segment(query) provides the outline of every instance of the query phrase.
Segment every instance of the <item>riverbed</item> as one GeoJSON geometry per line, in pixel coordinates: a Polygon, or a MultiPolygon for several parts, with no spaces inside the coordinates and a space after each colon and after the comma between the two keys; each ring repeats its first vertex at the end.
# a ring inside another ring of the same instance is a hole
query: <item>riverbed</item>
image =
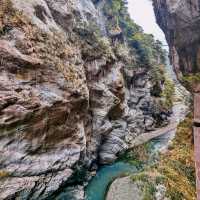
{"type": "MultiPolygon", "coordinates": [[[[139,172],[141,170],[134,166],[134,165],[124,161],[121,161],[114,163],[111,165],[107,165],[100,167],[100,168],[97,172],[96,176],[94,176],[88,184],[85,190],[86,200],[105,200],[106,194],[110,184],[117,178],[127,175],[139,172]]],[[[170,118],[170,123],[178,122],[177,123],[177,125],[180,121],[184,120],[185,117],[188,112],[188,104],[187,95],[186,97],[187,92],[180,84],[176,84],[175,93],[176,99],[179,99],[179,101],[175,101],[174,103],[172,116],[170,118]]],[[[174,137],[175,137],[176,129],[175,127],[174,129],[168,132],[167,132],[161,136],[153,139],[154,140],[148,141],[152,143],[151,148],[152,153],[156,155],[157,154],[161,152],[166,152],[174,137]]],[[[152,158],[150,155],[150,159],[152,158]]]]}
{"type": "Polygon", "coordinates": [[[89,200],[103,200],[106,194],[109,184],[113,181],[118,177],[124,176],[130,174],[135,173],[138,171],[136,167],[135,166],[125,162],[120,161],[115,163],[114,164],[100,167],[95,177],[91,180],[86,188],[86,199],[89,200]]]}
{"type": "MultiPolygon", "coordinates": [[[[106,165],[101,167],[97,172],[96,176],[94,176],[88,184],[85,190],[85,196],[86,200],[105,200],[108,189],[112,182],[116,179],[123,176],[131,174],[140,172],[141,170],[132,164],[124,161],[120,161],[112,164],[113,165],[106,165]]],[[[175,86],[174,100],[174,104],[172,110],[172,114],[169,120],[170,124],[179,123],[184,120],[189,110],[190,99],[190,95],[188,91],[179,83],[173,71],[172,66],[168,65],[166,70],[168,74],[170,79],[174,82],[175,86]]],[[[167,132],[161,136],[155,138],[150,141],[152,145],[151,146],[151,150],[154,155],[150,156],[150,159],[159,153],[163,153],[167,151],[169,146],[174,138],[176,133],[176,126],[174,129],[167,132]]],[[[149,163],[153,163],[149,161],[149,163]]]]}

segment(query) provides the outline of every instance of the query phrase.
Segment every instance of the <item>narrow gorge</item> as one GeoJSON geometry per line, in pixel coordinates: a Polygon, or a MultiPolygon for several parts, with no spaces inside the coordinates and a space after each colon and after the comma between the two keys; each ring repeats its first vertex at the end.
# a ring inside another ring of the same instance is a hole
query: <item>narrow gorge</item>
{"type": "Polygon", "coordinates": [[[198,134],[194,141],[192,128],[193,94],[195,101],[194,107],[196,132],[199,131],[198,104],[200,100],[198,92],[200,91],[199,58],[199,16],[200,2],[196,0],[153,0],[153,4],[157,22],[165,34],[169,49],[169,56],[162,43],[151,34],[147,33],[131,18],[128,1],[123,0],[0,0],[0,200],[133,200],[196,200],[195,162],[198,170],[198,134]],[[195,159],[194,156],[194,142],[195,140],[195,159]]]}

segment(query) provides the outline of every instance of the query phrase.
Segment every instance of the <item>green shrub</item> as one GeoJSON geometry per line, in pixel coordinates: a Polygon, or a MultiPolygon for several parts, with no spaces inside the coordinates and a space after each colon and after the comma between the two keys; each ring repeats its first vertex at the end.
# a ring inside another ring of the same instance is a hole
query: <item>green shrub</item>
{"type": "Polygon", "coordinates": [[[139,66],[148,67],[152,66],[156,63],[158,64],[163,63],[164,65],[165,61],[165,52],[162,48],[162,43],[157,40],[155,40],[152,34],[146,34],[144,33],[142,28],[135,23],[131,18],[128,11],[127,5],[127,1],[125,0],[109,0],[105,3],[104,8],[104,12],[106,16],[108,16],[109,20],[107,20],[107,29],[110,30],[116,29],[118,26],[121,31],[122,31],[123,35],[126,39],[130,48],[135,50],[138,63],[139,66]]]}
{"type": "Polygon", "coordinates": [[[175,90],[174,85],[172,81],[168,79],[166,79],[164,85],[164,90],[163,90],[161,95],[164,99],[162,101],[162,107],[167,110],[171,109],[173,105],[173,98],[175,90]]]}
{"type": "Polygon", "coordinates": [[[186,88],[188,88],[191,92],[193,88],[193,86],[194,86],[198,84],[200,84],[200,73],[198,73],[194,74],[185,75],[182,77],[182,81],[186,88]]]}
{"type": "Polygon", "coordinates": [[[155,185],[154,179],[146,174],[145,173],[141,173],[136,175],[131,176],[131,180],[134,182],[140,183],[139,185],[141,188],[143,195],[143,200],[154,200],[156,190],[155,185]]]}

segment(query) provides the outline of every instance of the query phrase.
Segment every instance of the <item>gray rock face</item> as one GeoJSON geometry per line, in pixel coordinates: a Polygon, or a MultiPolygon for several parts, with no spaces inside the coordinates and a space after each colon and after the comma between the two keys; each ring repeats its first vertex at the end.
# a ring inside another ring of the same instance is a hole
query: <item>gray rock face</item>
{"type": "Polygon", "coordinates": [[[85,172],[94,163],[112,163],[120,153],[127,149],[131,140],[141,133],[155,126],[155,121],[152,117],[153,99],[150,94],[151,85],[148,72],[142,70],[134,71],[134,69],[125,70],[126,63],[115,55],[113,44],[106,38],[97,38],[92,28],[99,27],[103,35],[108,37],[105,25],[106,19],[102,11],[104,1],[100,1],[96,4],[90,0],[33,0],[29,1],[11,0],[2,0],[0,15],[7,13],[5,18],[0,16],[0,27],[4,30],[0,32],[0,154],[0,199],[45,199],[53,196],[55,191],[64,185],[70,182],[69,194],[71,192],[75,199],[84,197],[82,193],[77,198],[77,192],[80,188],[73,189],[72,185],[77,183],[74,177],[77,167],[86,166],[85,172]]]}
{"type": "MultiPolygon", "coordinates": [[[[111,185],[108,191],[106,198],[106,200],[119,200],[123,199],[124,200],[143,200],[145,197],[146,199],[144,187],[145,183],[141,181],[134,181],[130,178],[132,177],[124,177],[122,178],[117,178],[111,185]]],[[[153,199],[158,200],[168,200],[170,199],[166,197],[166,187],[163,185],[154,183],[155,185],[155,193],[153,199]]]]}
{"type": "Polygon", "coordinates": [[[181,78],[182,73],[191,73],[195,72],[200,71],[199,52],[199,41],[200,37],[199,33],[200,29],[200,2],[197,0],[193,0],[189,1],[185,0],[154,0],[154,4],[157,21],[160,26],[163,30],[166,36],[170,49],[171,55],[171,59],[176,71],[177,75],[181,78]]]}
{"type": "Polygon", "coordinates": [[[63,199],[78,200],[82,200],[86,199],[84,197],[84,187],[79,185],[78,186],[72,187],[68,187],[65,189],[63,194],[59,197],[60,199],[65,198],[63,199]]]}
{"type": "Polygon", "coordinates": [[[127,200],[141,200],[144,198],[143,193],[143,192],[140,188],[138,183],[134,183],[131,179],[130,177],[122,177],[124,178],[119,178],[114,181],[111,185],[108,192],[106,199],[107,200],[122,200],[120,199],[127,200]]]}

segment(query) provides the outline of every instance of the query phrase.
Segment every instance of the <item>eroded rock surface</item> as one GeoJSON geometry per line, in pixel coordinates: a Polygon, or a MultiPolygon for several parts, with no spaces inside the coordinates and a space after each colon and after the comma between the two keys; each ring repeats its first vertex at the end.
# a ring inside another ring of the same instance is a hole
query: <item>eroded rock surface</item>
{"type": "Polygon", "coordinates": [[[134,199],[141,200],[144,198],[142,190],[140,188],[138,183],[134,183],[131,179],[130,177],[122,177],[124,178],[119,178],[114,181],[111,185],[111,187],[110,187],[107,195],[106,200],[122,200],[120,199],[128,200],[132,200],[134,199]]]}
{"type": "Polygon", "coordinates": [[[182,73],[186,75],[190,73],[200,72],[200,65],[199,58],[200,54],[199,47],[199,41],[200,37],[199,33],[200,29],[200,4],[198,0],[193,0],[189,1],[185,0],[154,0],[155,13],[157,18],[157,22],[163,30],[166,36],[170,49],[171,55],[171,59],[175,68],[177,74],[181,79],[182,73]]]}
{"type": "MultiPolygon", "coordinates": [[[[131,140],[144,131],[153,129],[157,122],[155,115],[160,115],[161,110],[157,109],[154,98],[151,94],[152,83],[150,79],[148,68],[125,68],[129,64],[133,64],[129,54],[125,57],[114,45],[122,34],[122,30],[108,30],[106,23],[107,17],[102,10],[105,1],[77,0],[72,1],[36,0],[29,1],[11,0],[0,0],[0,129],[0,199],[45,199],[50,196],[61,187],[70,183],[69,192],[77,180],[77,171],[86,171],[98,163],[109,163],[114,161],[120,153],[127,149],[131,140]],[[101,37],[97,37],[93,28],[99,28],[101,37]],[[109,36],[113,40],[108,40],[109,36]]],[[[78,195],[75,189],[74,194],[78,195]]]]}

